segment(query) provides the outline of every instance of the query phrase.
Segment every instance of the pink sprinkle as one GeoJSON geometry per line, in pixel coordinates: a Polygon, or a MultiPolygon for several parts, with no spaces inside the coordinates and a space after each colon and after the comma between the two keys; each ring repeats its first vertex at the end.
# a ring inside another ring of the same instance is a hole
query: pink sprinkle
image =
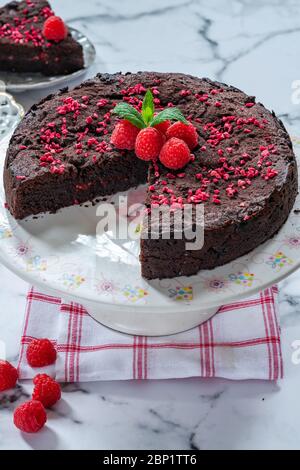
{"type": "Polygon", "coordinates": [[[97,104],[98,107],[104,107],[108,104],[108,100],[106,99],[100,99],[97,104]]]}
{"type": "Polygon", "coordinates": [[[237,190],[231,187],[227,187],[226,190],[227,196],[231,198],[235,196],[236,193],[237,195],[237,190]]]}
{"type": "Polygon", "coordinates": [[[250,157],[251,156],[247,153],[245,151],[242,155],[243,158],[245,159],[249,159],[250,157]]]}
{"type": "MultiPolygon", "coordinates": [[[[88,146],[90,147],[94,145],[98,145],[98,140],[95,138],[89,138],[87,142],[88,146]]],[[[81,147],[83,146],[79,147],[79,148],[83,148],[81,147]]],[[[80,143],[79,145],[81,145],[80,143]]]]}
{"type": "Polygon", "coordinates": [[[268,168],[266,173],[265,176],[262,177],[266,180],[267,180],[271,179],[278,175],[278,172],[275,170],[271,168],[268,168]]]}
{"type": "Polygon", "coordinates": [[[208,96],[207,94],[199,95],[201,94],[197,94],[195,95],[196,99],[197,99],[201,102],[206,102],[208,100],[208,96]]]}
{"type": "Polygon", "coordinates": [[[221,200],[214,196],[212,202],[218,205],[221,204],[221,200]]]}
{"type": "Polygon", "coordinates": [[[183,89],[184,90],[181,90],[179,94],[181,95],[179,96],[185,97],[190,95],[191,93],[191,91],[183,89]]]}

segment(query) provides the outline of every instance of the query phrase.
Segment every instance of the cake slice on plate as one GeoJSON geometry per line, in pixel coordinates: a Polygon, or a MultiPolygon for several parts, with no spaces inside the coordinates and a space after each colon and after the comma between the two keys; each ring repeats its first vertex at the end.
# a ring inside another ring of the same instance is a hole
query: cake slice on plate
{"type": "Polygon", "coordinates": [[[0,9],[0,70],[5,71],[22,72],[39,72],[45,75],[62,75],[71,73],[84,68],[84,62],[82,46],[75,40],[62,20],[54,15],[50,5],[46,0],[23,0],[21,1],[12,1],[0,9]]]}

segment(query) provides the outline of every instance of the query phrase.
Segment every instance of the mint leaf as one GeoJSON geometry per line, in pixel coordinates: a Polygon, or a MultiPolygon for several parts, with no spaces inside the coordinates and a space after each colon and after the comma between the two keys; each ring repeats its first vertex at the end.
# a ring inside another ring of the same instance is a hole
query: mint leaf
{"type": "Polygon", "coordinates": [[[151,120],[150,125],[152,127],[161,123],[167,120],[173,120],[183,122],[183,123],[188,125],[189,123],[185,118],[182,113],[178,108],[167,108],[158,114],[151,120]]]}
{"type": "Polygon", "coordinates": [[[115,108],[112,111],[112,113],[117,115],[122,118],[128,121],[138,128],[142,129],[146,127],[146,125],[140,113],[132,106],[126,103],[122,102],[122,103],[117,104],[115,108]]]}
{"type": "Polygon", "coordinates": [[[153,95],[150,89],[146,92],[143,102],[142,107],[142,116],[144,120],[144,122],[148,125],[153,118],[154,114],[154,106],[153,95]]]}

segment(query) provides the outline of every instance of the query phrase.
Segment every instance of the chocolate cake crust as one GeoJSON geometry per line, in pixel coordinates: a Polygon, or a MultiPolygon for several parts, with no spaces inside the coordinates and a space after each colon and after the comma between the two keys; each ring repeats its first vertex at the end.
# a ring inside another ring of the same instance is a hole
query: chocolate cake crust
{"type": "Polygon", "coordinates": [[[71,91],[66,89],[48,97],[29,111],[13,135],[7,154],[4,175],[4,181],[8,206],[12,214],[19,219],[46,211],[54,212],[62,207],[91,200],[96,197],[127,189],[148,180],[147,209],[141,243],[141,256],[142,274],[146,279],[162,278],[195,274],[201,269],[211,269],[244,255],[274,235],[286,220],[296,198],[298,186],[297,167],[290,139],[281,121],[261,104],[238,89],[220,83],[181,74],[163,74],[151,72],[141,72],[137,74],[101,74],[71,91]],[[153,89],[157,109],[173,106],[177,106],[199,131],[199,145],[193,152],[194,158],[183,170],[171,171],[156,163],[150,166],[136,158],[133,151],[119,151],[109,142],[117,119],[111,112],[117,103],[124,100],[139,107],[147,88],[153,89]],[[146,238],[146,223],[151,214],[153,204],[180,211],[186,203],[196,207],[200,204],[204,206],[204,245],[200,250],[186,251],[186,238],[174,239],[171,226],[171,239],[165,240],[158,219],[154,224],[159,235],[157,239],[146,238]]]}
{"type": "Polygon", "coordinates": [[[5,71],[39,73],[46,75],[62,75],[71,73],[84,68],[84,62],[82,46],[69,33],[66,39],[58,42],[50,41],[43,37],[42,32],[44,23],[48,17],[54,14],[48,1],[42,0],[23,0],[21,1],[12,1],[0,9],[0,70],[5,71]]]}

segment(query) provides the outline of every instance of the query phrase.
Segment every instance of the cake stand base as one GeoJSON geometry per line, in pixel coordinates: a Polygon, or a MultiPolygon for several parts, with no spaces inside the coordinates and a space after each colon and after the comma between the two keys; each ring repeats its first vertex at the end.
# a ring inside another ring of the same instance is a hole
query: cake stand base
{"type": "Polygon", "coordinates": [[[91,317],[98,322],[107,327],[120,332],[133,335],[152,336],[163,336],[177,334],[191,329],[203,323],[216,314],[220,307],[209,309],[202,312],[198,310],[183,313],[181,312],[151,312],[148,316],[144,314],[132,307],[128,309],[123,306],[110,308],[110,306],[106,307],[102,305],[85,302],[83,305],[91,317]]]}

